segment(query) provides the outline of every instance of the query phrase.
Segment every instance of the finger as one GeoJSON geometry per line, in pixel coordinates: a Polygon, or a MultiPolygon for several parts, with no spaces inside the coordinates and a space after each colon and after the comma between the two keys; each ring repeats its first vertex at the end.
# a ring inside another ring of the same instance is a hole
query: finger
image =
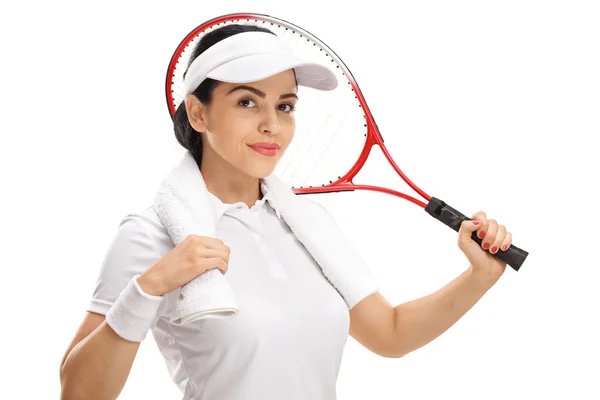
{"type": "Polygon", "coordinates": [[[498,223],[497,228],[497,232],[496,237],[493,241],[490,246],[490,253],[495,254],[496,254],[501,247],[504,241],[506,234],[506,229],[504,225],[498,223]]]}
{"type": "Polygon", "coordinates": [[[471,220],[466,220],[462,221],[459,230],[458,240],[459,248],[468,243],[473,242],[472,238],[472,233],[476,231],[481,224],[481,221],[475,219],[471,220]]]}
{"type": "Polygon", "coordinates": [[[196,240],[207,248],[216,249],[222,248],[224,246],[224,242],[221,240],[217,238],[202,236],[198,236],[197,235],[196,240]]]}
{"type": "Polygon", "coordinates": [[[488,228],[488,224],[486,212],[480,211],[474,214],[473,213],[472,219],[476,219],[481,221],[481,223],[478,230],[477,231],[477,236],[481,239],[483,239],[485,235],[488,228]]]}
{"type": "Polygon", "coordinates": [[[224,261],[229,262],[230,252],[221,248],[216,249],[210,248],[204,248],[200,247],[197,254],[200,258],[222,258],[224,261]]]}
{"type": "Polygon", "coordinates": [[[490,249],[491,245],[491,244],[495,239],[497,235],[498,226],[497,222],[493,219],[490,219],[486,222],[488,222],[488,228],[484,237],[482,240],[482,247],[485,251],[486,250],[490,249]]]}
{"type": "Polygon", "coordinates": [[[202,269],[206,271],[210,270],[211,269],[218,269],[224,274],[227,272],[228,268],[228,264],[220,257],[214,257],[212,258],[204,258],[200,264],[202,269]]]}
{"type": "Polygon", "coordinates": [[[506,251],[510,246],[512,243],[512,235],[511,233],[507,231],[504,239],[502,244],[500,248],[502,251],[506,251]]]}

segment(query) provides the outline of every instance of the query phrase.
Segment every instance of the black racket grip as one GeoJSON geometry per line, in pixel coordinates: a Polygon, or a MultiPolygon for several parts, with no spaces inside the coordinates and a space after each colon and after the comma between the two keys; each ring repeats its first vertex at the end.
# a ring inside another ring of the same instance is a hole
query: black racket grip
{"type": "MultiPolygon", "coordinates": [[[[447,204],[443,201],[432,196],[425,209],[426,212],[446,225],[458,232],[461,224],[465,220],[472,220],[447,204]]],[[[511,244],[506,251],[499,250],[494,256],[497,257],[508,264],[517,272],[529,254],[528,252],[517,247],[511,244]]],[[[477,237],[477,233],[474,231],[471,238],[481,246],[482,240],[477,237]]]]}

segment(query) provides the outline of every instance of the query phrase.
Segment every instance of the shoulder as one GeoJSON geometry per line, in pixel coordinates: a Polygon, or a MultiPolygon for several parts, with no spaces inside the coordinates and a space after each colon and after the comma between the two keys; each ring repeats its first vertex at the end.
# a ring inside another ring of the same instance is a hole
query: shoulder
{"type": "Polygon", "coordinates": [[[162,223],[158,215],[153,206],[149,206],[143,209],[130,212],[121,219],[119,226],[120,229],[125,229],[137,236],[144,237],[152,242],[156,249],[159,255],[163,256],[172,249],[174,245],[166,229],[162,223]]]}
{"type": "Polygon", "coordinates": [[[156,262],[168,251],[165,242],[165,231],[152,208],[149,207],[137,212],[131,212],[120,219],[115,233],[103,257],[97,277],[94,291],[87,310],[105,315],[134,275],[142,273],[156,262]]]}

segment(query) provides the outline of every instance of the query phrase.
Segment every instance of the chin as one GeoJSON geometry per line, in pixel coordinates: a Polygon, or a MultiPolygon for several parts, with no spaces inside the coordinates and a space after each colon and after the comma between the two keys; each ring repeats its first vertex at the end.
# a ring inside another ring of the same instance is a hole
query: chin
{"type": "Polygon", "coordinates": [[[252,157],[246,158],[240,169],[242,169],[246,174],[255,178],[263,178],[268,176],[272,174],[275,170],[278,163],[282,156],[282,153],[275,157],[271,157],[257,156],[253,154],[252,157]]]}
{"type": "Polygon", "coordinates": [[[272,169],[258,169],[251,171],[250,175],[256,178],[262,179],[270,175],[274,172],[274,168],[270,168],[272,169]]]}
{"type": "Polygon", "coordinates": [[[266,177],[270,175],[275,171],[276,163],[261,163],[264,165],[256,165],[260,163],[253,162],[252,165],[247,167],[244,171],[250,176],[257,178],[262,178],[266,177]]]}

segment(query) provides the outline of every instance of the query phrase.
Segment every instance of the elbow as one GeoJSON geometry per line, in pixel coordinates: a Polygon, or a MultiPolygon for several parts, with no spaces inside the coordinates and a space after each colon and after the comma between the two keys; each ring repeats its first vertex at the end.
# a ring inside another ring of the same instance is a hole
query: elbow
{"type": "Polygon", "coordinates": [[[83,391],[79,388],[71,384],[62,384],[60,394],[60,400],[88,400],[96,398],[90,395],[89,391],[83,391]]]}
{"type": "Polygon", "coordinates": [[[80,400],[89,399],[89,395],[79,394],[75,394],[62,390],[61,391],[60,396],[60,400],[80,400]]]}
{"type": "Polygon", "coordinates": [[[67,371],[66,364],[67,366],[66,358],[66,356],[62,361],[59,370],[59,374],[61,389],[61,395],[60,400],[65,399],[64,395],[67,378],[67,371]]]}
{"type": "Polygon", "coordinates": [[[73,363],[68,361],[73,360],[71,355],[74,349],[70,349],[63,357],[60,364],[59,370],[59,374],[61,389],[61,399],[63,399],[62,394],[67,383],[68,379],[68,374],[70,366],[73,363]]]}
{"type": "Polygon", "coordinates": [[[397,326],[397,310],[395,307],[391,325],[391,329],[388,330],[387,343],[384,347],[385,351],[382,352],[381,356],[385,358],[389,358],[396,359],[403,357],[406,353],[402,351],[400,344],[402,344],[398,335],[399,328],[397,326]]]}
{"type": "Polygon", "coordinates": [[[62,363],[60,369],[60,382],[61,386],[60,395],[60,400],[77,400],[83,398],[77,395],[74,391],[73,385],[71,383],[68,378],[68,371],[66,363],[62,363]]]}
{"type": "Polygon", "coordinates": [[[60,394],[60,400],[77,400],[77,397],[65,391],[64,388],[62,388],[60,394]]]}
{"type": "Polygon", "coordinates": [[[391,358],[396,359],[401,358],[410,353],[411,351],[407,348],[404,337],[400,337],[399,333],[403,331],[398,325],[398,319],[397,312],[395,312],[391,326],[391,331],[387,336],[388,338],[386,347],[384,346],[385,351],[380,355],[385,358],[391,358]]]}
{"type": "Polygon", "coordinates": [[[81,373],[81,369],[76,365],[67,361],[61,365],[60,372],[60,400],[114,400],[118,398],[120,392],[114,392],[112,387],[105,385],[99,383],[97,377],[90,377],[89,375],[81,373]]]}
{"type": "Polygon", "coordinates": [[[390,350],[383,352],[379,355],[385,358],[396,359],[402,358],[404,356],[409,353],[395,349],[390,349],[390,350]]]}
{"type": "Polygon", "coordinates": [[[90,395],[89,391],[83,391],[80,385],[76,385],[75,382],[77,379],[70,377],[69,372],[70,366],[66,361],[61,364],[60,371],[60,382],[61,386],[60,395],[60,400],[81,400],[85,399],[90,400],[90,395]]]}
{"type": "Polygon", "coordinates": [[[89,400],[90,398],[89,393],[85,394],[83,393],[79,393],[79,394],[61,390],[60,396],[60,400],[82,400],[86,399],[89,400]]]}
{"type": "Polygon", "coordinates": [[[69,353],[63,359],[60,366],[59,373],[61,389],[60,396],[60,400],[69,400],[78,398],[72,395],[73,391],[72,386],[72,379],[69,379],[69,371],[70,367],[69,358],[69,353]]]}
{"type": "Polygon", "coordinates": [[[402,357],[409,353],[406,349],[401,340],[396,335],[392,334],[393,335],[388,335],[388,339],[382,342],[382,344],[375,352],[380,356],[384,358],[388,358],[397,359],[402,357]]]}

